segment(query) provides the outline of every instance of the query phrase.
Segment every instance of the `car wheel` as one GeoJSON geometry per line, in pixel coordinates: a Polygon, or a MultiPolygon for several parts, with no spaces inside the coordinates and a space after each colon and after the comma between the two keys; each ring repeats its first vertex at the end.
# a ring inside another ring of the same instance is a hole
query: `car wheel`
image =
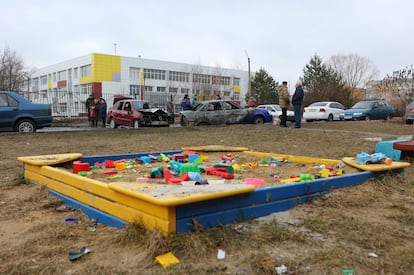
{"type": "Polygon", "coordinates": [[[330,113],[327,120],[329,121],[333,121],[333,115],[331,114],[330,113]]]}
{"type": "Polygon", "coordinates": [[[23,120],[19,120],[16,124],[15,129],[16,132],[27,133],[32,133],[36,131],[36,127],[34,122],[32,120],[26,119],[21,119],[23,120]]]}
{"type": "Polygon", "coordinates": [[[391,121],[392,117],[392,116],[390,113],[386,118],[387,121],[391,121]]]}
{"type": "Polygon", "coordinates": [[[371,116],[370,115],[366,115],[365,117],[365,121],[371,121],[371,116]]]}
{"type": "Polygon", "coordinates": [[[139,120],[134,120],[133,127],[134,129],[138,129],[140,125],[139,120]]]}
{"type": "Polygon", "coordinates": [[[112,129],[117,128],[117,124],[115,122],[114,118],[111,118],[109,122],[109,124],[110,128],[114,128],[112,129]]]}
{"type": "Polygon", "coordinates": [[[413,120],[407,119],[405,121],[406,124],[413,124],[413,120]]]}
{"type": "Polygon", "coordinates": [[[264,120],[263,117],[259,116],[255,116],[253,119],[253,124],[264,124],[264,120]]]}

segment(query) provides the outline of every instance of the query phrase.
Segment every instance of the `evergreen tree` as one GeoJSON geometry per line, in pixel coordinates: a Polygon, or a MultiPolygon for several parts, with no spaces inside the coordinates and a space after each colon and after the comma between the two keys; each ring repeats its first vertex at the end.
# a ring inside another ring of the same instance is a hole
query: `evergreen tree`
{"type": "Polygon", "coordinates": [[[314,102],[321,101],[336,101],[341,103],[345,105],[348,105],[345,95],[346,91],[339,76],[332,68],[328,66],[323,63],[322,58],[315,54],[310,60],[309,64],[306,65],[303,71],[304,72],[303,81],[303,85],[306,91],[304,101],[304,107],[314,102]]]}
{"type": "Polygon", "coordinates": [[[277,83],[268,73],[265,69],[261,68],[255,75],[254,79],[251,82],[251,94],[247,93],[245,99],[247,103],[250,97],[254,97],[258,104],[263,104],[276,103],[278,100],[277,87],[277,83]]]}

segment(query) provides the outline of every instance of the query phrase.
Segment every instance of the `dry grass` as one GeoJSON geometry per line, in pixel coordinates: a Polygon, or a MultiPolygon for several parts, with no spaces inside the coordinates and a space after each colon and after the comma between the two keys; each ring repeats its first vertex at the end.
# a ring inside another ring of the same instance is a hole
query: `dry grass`
{"type": "Polygon", "coordinates": [[[175,150],[185,146],[209,144],[219,144],[247,147],[255,151],[270,152],[339,159],[345,156],[352,156],[361,151],[373,152],[376,142],[365,139],[379,136],[390,138],[414,133],[412,125],[405,125],[400,122],[367,122],[306,123],[300,130],[290,128],[284,129],[269,125],[260,126],[250,125],[161,129],[155,128],[132,130],[123,129],[103,131],[56,133],[37,133],[31,136],[5,132],[0,135],[3,157],[0,163],[3,179],[0,184],[0,243],[2,247],[0,254],[0,274],[275,274],[275,267],[283,264],[288,267],[290,274],[340,274],[342,269],[353,269],[359,274],[409,274],[414,266],[414,241],[412,237],[414,226],[414,167],[407,168],[404,175],[388,175],[370,180],[361,185],[341,189],[291,210],[289,222],[280,220],[278,215],[273,215],[261,223],[255,220],[198,231],[194,233],[172,234],[165,236],[156,230],[148,230],[138,221],[121,230],[97,224],[95,233],[85,230],[91,221],[80,211],[56,211],[62,206],[60,201],[48,195],[44,189],[23,183],[21,166],[15,159],[19,156],[57,153],[80,152],[86,155],[93,155],[175,150]],[[165,270],[154,262],[154,257],[170,251],[180,259],[180,264],[172,266],[165,270]],[[68,261],[67,250],[87,245],[93,251],[73,263],[68,261]],[[63,224],[62,220],[69,216],[77,216],[79,224],[63,224]],[[224,260],[217,260],[217,249],[225,250],[227,256],[224,260]],[[379,257],[368,257],[369,252],[375,252],[379,257]]]}

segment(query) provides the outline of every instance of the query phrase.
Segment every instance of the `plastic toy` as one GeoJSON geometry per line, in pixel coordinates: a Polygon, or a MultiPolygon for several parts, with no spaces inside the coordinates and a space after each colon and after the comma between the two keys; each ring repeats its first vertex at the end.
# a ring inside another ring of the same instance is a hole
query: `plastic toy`
{"type": "Polygon", "coordinates": [[[217,166],[215,167],[205,168],[204,171],[209,175],[214,175],[227,179],[233,179],[234,177],[234,175],[227,172],[227,171],[226,167],[221,166],[217,166]]]}
{"type": "Polygon", "coordinates": [[[367,165],[368,164],[385,164],[389,165],[392,164],[392,159],[387,157],[385,154],[381,153],[379,153],[369,154],[363,151],[362,152],[356,155],[356,160],[357,164],[367,165]]]}
{"type": "Polygon", "coordinates": [[[89,164],[88,163],[84,163],[80,161],[74,161],[73,164],[73,173],[78,174],[80,172],[87,172],[91,170],[91,168],[89,164]]]}

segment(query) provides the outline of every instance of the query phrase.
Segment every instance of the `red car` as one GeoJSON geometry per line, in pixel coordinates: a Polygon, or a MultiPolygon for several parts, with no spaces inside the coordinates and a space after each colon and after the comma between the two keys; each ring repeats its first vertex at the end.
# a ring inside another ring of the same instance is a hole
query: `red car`
{"type": "Polygon", "coordinates": [[[167,112],[161,109],[154,106],[149,102],[141,100],[136,100],[131,98],[125,97],[114,97],[114,105],[108,109],[107,117],[107,121],[111,128],[116,128],[119,126],[126,126],[136,128],[143,126],[163,126],[168,127],[170,123],[169,122],[169,116],[167,112]]]}

